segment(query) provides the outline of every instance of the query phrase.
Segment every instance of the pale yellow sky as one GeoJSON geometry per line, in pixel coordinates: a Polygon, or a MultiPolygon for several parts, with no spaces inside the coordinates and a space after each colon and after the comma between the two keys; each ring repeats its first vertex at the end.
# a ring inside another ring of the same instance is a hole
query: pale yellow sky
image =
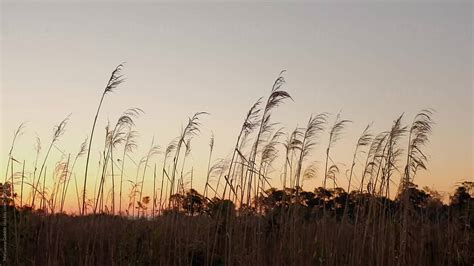
{"type": "MultiPolygon", "coordinates": [[[[427,150],[430,158],[428,172],[420,172],[416,180],[420,186],[432,186],[442,191],[451,191],[456,183],[462,180],[473,180],[473,43],[472,2],[434,3],[323,3],[273,4],[227,3],[187,3],[181,4],[149,3],[35,3],[7,1],[1,5],[1,148],[2,152],[1,169],[5,169],[6,157],[14,129],[23,121],[27,121],[24,135],[20,137],[14,158],[27,161],[27,168],[33,169],[35,134],[41,138],[44,148],[50,140],[53,126],[72,112],[66,132],[57,145],[67,153],[76,153],[80,144],[89,133],[98,100],[112,69],[121,62],[127,62],[124,71],[127,81],[105,100],[92,149],[91,174],[95,175],[99,151],[103,145],[103,129],[107,120],[113,121],[127,108],[140,107],[147,113],[137,121],[137,129],[140,133],[139,148],[133,155],[137,160],[144,155],[153,136],[163,148],[177,135],[189,116],[198,111],[206,111],[212,114],[203,119],[202,133],[194,139],[190,164],[195,168],[195,184],[203,186],[203,173],[206,169],[209,137],[213,131],[216,138],[215,158],[226,157],[231,152],[245,113],[258,97],[267,96],[273,82],[282,69],[286,69],[287,89],[296,101],[286,103],[274,112],[273,119],[289,130],[305,124],[311,114],[326,112],[335,114],[341,110],[343,117],[355,121],[347,129],[343,139],[336,145],[332,157],[345,170],[350,165],[353,147],[359,134],[368,123],[374,121],[373,134],[389,129],[393,120],[405,112],[405,124],[409,123],[418,110],[428,107],[436,109],[436,125],[427,150]]],[[[323,162],[327,137],[327,133],[321,137],[312,159],[323,162]]],[[[53,149],[48,165],[52,168],[62,154],[53,149]]],[[[306,189],[312,189],[322,181],[320,176],[304,184],[306,189]]],[[[79,160],[76,170],[78,179],[82,181],[84,160],[79,160]]],[[[126,170],[131,179],[135,175],[135,168],[126,170]]],[[[282,168],[278,160],[274,166],[276,173],[282,168]]],[[[341,174],[339,183],[345,187],[345,176],[341,174]]],[[[153,160],[161,165],[162,155],[153,160]]],[[[273,184],[280,186],[276,175],[273,184]]]]}

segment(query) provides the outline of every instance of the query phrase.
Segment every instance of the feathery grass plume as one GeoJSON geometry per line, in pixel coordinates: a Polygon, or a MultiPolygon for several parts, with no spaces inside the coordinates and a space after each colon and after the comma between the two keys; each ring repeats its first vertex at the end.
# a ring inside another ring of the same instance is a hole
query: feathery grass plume
{"type": "Polygon", "coordinates": [[[333,188],[335,189],[337,185],[336,178],[337,180],[337,173],[338,175],[340,171],[337,165],[333,164],[334,165],[331,165],[327,171],[327,177],[329,180],[333,180],[333,188]]]}
{"type": "Polygon", "coordinates": [[[162,208],[164,207],[163,202],[163,192],[164,194],[166,199],[166,197],[168,189],[168,185],[171,181],[170,177],[166,171],[167,160],[168,160],[172,153],[176,150],[178,141],[178,137],[169,143],[165,150],[163,162],[162,173],[162,181],[160,193],[160,213],[162,213],[162,208]],[[167,179],[165,192],[163,190],[164,180],[166,174],[167,179]]]}
{"type": "Polygon", "coordinates": [[[429,136],[432,131],[432,127],[434,123],[432,117],[434,110],[430,109],[423,109],[415,117],[410,128],[406,163],[404,171],[404,175],[400,185],[401,189],[401,195],[403,204],[402,206],[403,210],[402,227],[400,238],[400,260],[399,265],[402,265],[406,263],[407,255],[407,242],[409,231],[408,217],[410,211],[409,207],[410,196],[410,192],[409,188],[413,181],[418,169],[426,169],[426,165],[427,157],[423,151],[423,147],[429,142],[429,136]]]}
{"type": "MultiPolygon", "coordinates": [[[[250,153],[249,162],[250,167],[247,169],[245,178],[247,183],[247,205],[250,206],[252,202],[251,198],[252,190],[253,177],[256,171],[255,167],[257,166],[256,160],[259,149],[260,144],[264,142],[267,138],[269,134],[273,131],[273,127],[277,124],[271,122],[271,116],[272,110],[278,106],[282,103],[287,99],[292,99],[289,93],[281,89],[285,82],[284,78],[282,75],[285,71],[281,71],[278,78],[275,81],[272,87],[271,93],[267,100],[267,101],[263,110],[263,114],[260,123],[258,132],[250,153]]],[[[254,189],[257,196],[258,191],[258,187],[254,189]]]]}
{"type": "Polygon", "coordinates": [[[122,214],[122,199],[123,181],[125,162],[125,158],[127,154],[127,152],[133,152],[133,150],[137,148],[136,139],[138,135],[137,131],[131,130],[131,128],[129,128],[127,132],[125,137],[125,141],[121,162],[121,167],[119,193],[119,214],[122,214]]]}
{"type": "Polygon", "coordinates": [[[315,178],[318,172],[318,166],[317,166],[319,162],[317,161],[313,161],[307,166],[303,172],[303,179],[301,180],[306,180],[313,179],[315,178]]]}
{"type": "MultiPolygon", "coordinates": [[[[208,184],[207,188],[212,190],[214,193],[214,197],[218,196],[217,195],[217,188],[218,190],[220,180],[214,180],[213,177],[217,177],[215,176],[221,177],[225,171],[227,171],[229,165],[227,165],[227,160],[220,158],[216,159],[210,167],[208,173],[209,173],[209,177],[208,184]],[[215,188],[210,184],[215,181],[216,181],[216,188],[215,188]]],[[[210,198],[208,197],[206,196],[206,198],[210,198]]]]}
{"type": "MultiPolygon", "coordinates": [[[[127,207],[127,211],[128,215],[130,212],[130,208],[133,208],[134,208],[135,199],[138,193],[139,193],[138,188],[139,188],[139,184],[136,183],[138,182],[134,182],[131,180],[127,180],[131,185],[130,191],[128,196],[129,200],[128,209],[127,207]]],[[[134,216],[134,209],[133,209],[133,213],[132,216],[134,216]]]]}
{"type": "Polygon", "coordinates": [[[56,210],[57,203],[59,197],[59,206],[61,211],[62,201],[62,195],[67,182],[68,177],[70,173],[69,169],[70,155],[70,153],[67,158],[68,159],[64,161],[60,161],[56,166],[55,171],[54,169],[54,174],[56,177],[56,186],[53,186],[53,190],[51,196],[52,206],[53,206],[52,210],[53,214],[56,210]],[[61,189],[61,184],[63,188],[61,189]]]}
{"type": "Polygon", "coordinates": [[[284,134],[283,128],[281,128],[275,131],[275,132],[268,142],[266,143],[261,152],[260,167],[261,169],[265,169],[270,166],[273,161],[277,158],[278,154],[278,149],[277,145],[282,144],[279,140],[284,134]]]}
{"type": "Polygon", "coordinates": [[[292,99],[289,93],[281,89],[285,82],[284,77],[281,75],[285,72],[283,70],[275,81],[272,87],[271,93],[267,100],[260,123],[260,126],[258,134],[254,144],[253,151],[253,155],[255,158],[259,146],[262,142],[266,141],[266,137],[272,132],[273,128],[277,123],[271,123],[271,111],[277,107],[281,104],[287,99],[292,99]]]}
{"type": "Polygon", "coordinates": [[[296,154],[296,151],[301,151],[302,142],[300,139],[301,135],[301,128],[296,127],[288,137],[284,144],[285,149],[286,153],[285,154],[285,158],[283,184],[283,188],[286,188],[287,179],[288,175],[290,178],[289,183],[290,187],[294,187],[296,185],[294,181],[293,174],[293,160],[296,154]],[[289,175],[287,174],[289,169],[289,175]]]}
{"type": "MultiPolygon", "coordinates": [[[[402,114],[394,121],[390,131],[385,131],[380,134],[382,137],[376,149],[372,162],[372,166],[369,184],[367,185],[368,192],[377,197],[383,197],[384,191],[388,197],[389,185],[385,187],[386,179],[390,183],[390,177],[393,170],[396,167],[394,163],[395,161],[393,156],[394,152],[398,155],[400,151],[397,146],[398,139],[401,137],[405,130],[401,125],[402,114]],[[380,186],[378,184],[380,176],[380,186]]],[[[383,204],[376,204],[376,198],[372,198],[369,207],[369,217],[366,221],[364,236],[361,242],[365,243],[366,235],[370,221],[379,214],[385,215],[384,211],[385,207],[386,201],[383,201],[383,204]]],[[[377,230],[376,223],[373,223],[373,230],[377,230]]],[[[380,224],[379,227],[384,226],[380,224]]],[[[383,220],[378,221],[381,223],[383,220]]]]}
{"type": "Polygon", "coordinates": [[[354,168],[356,164],[356,159],[360,148],[367,146],[372,143],[372,135],[369,131],[371,126],[369,123],[363,131],[356,144],[356,146],[353,155],[353,159],[351,165],[348,183],[347,193],[351,192],[350,191],[353,173],[354,168]]]}
{"type": "MultiPolygon", "coordinates": [[[[390,184],[392,182],[392,174],[396,169],[398,172],[397,163],[402,151],[399,147],[399,140],[404,136],[407,127],[402,125],[403,113],[394,122],[388,135],[384,150],[383,163],[378,167],[381,168],[381,180],[378,192],[379,196],[389,200],[390,196],[390,184]]],[[[384,199],[376,208],[377,216],[381,217],[378,222],[373,224],[373,230],[380,230],[383,235],[386,228],[387,219],[386,216],[391,214],[386,212],[388,201],[384,199]]],[[[378,260],[384,260],[385,254],[377,254],[378,260]]],[[[387,241],[381,241],[382,249],[383,249],[387,241]]]]}
{"type": "MultiPolygon", "coordinates": [[[[115,213],[115,188],[114,161],[113,152],[115,148],[119,145],[123,143],[127,143],[127,138],[131,137],[128,134],[135,125],[134,119],[138,118],[142,114],[145,112],[139,108],[130,108],[125,111],[119,118],[111,134],[110,146],[109,147],[111,165],[112,175],[112,212],[115,213]]],[[[130,148],[125,147],[126,150],[130,148]]],[[[121,171],[121,175],[124,173],[121,171]]]]}
{"type": "MultiPolygon", "coordinates": [[[[78,159],[86,154],[88,148],[87,145],[88,138],[86,136],[86,139],[81,144],[78,152],[75,157],[70,170],[69,171],[69,175],[66,179],[66,184],[63,188],[63,190],[60,208],[60,213],[64,212],[63,211],[64,203],[66,198],[69,185],[70,181],[72,177],[75,166],[78,159]]],[[[74,174],[75,187],[77,200],[78,202],[78,209],[80,213],[80,199],[78,187],[77,180],[76,176],[74,174]]]]}
{"type": "MultiPolygon", "coordinates": [[[[137,168],[135,178],[135,182],[134,180],[133,184],[139,187],[140,185],[139,180],[139,176],[141,167],[144,163],[146,159],[146,156],[144,156],[138,161],[137,168]]],[[[131,203],[133,206],[132,213],[132,217],[135,216],[135,208],[136,200],[135,202],[136,195],[134,195],[133,202],[131,203]]],[[[139,193],[138,187],[137,189],[137,193],[139,193]]]]}
{"type": "MultiPolygon", "coordinates": [[[[110,147],[113,142],[114,133],[111,127],[110,121],[108,119],[105,129],[105,134],[104,149],[101,156],[103,160],[102,168],[99,181],[99,188],[98,186],[96,201],[93,209],[93,213],[95,214],[99,205],[99,211],[103,213],[104,199],[104,193],[105,179],[107,172],[108,162],[110,155],[110,147]]],[[[98,171],[101,167],[100,162],[98,171]]]]}
{"type": "Polygon", "coordinates": [[[173,161],[173,169],[171,175],[171,179],[170,198],[174,194],[177,166],[179,158],[181,148],[184,143],[185,145],[187,141],[195,136],[200,132],[200,128],[201,124],[199,121],[200,116],[209,114],[206,112],[198,112],[193,115],[193,117],[189,118],[188,123],[182,132],[178,139],[175,150],[175,155],[173,161]]]}
{"type": "Polygon", "coordinates": [[[17,129],[15,131],[13,135],[13,138],[9,153],[8,154],[8,158],[7,162],[5,178],[4,179],[4,183],[5,185],[9,183],[11,185],[12,189],[12,194],[14,190],[14,176],[13,178],[14,174],[13,162],[15,162],[19,163],[15,158],[14,160],[13,155],[12,155],[15,143],[18,137],[23,134],[24,123],[21,123],[17,129]],[[9,165],[11,168],[11,182],[7,182],[8,176],[9,165]]]}
{"type": "Polygon", "coordinates": [[[12,143],[8,154],[8,158],[7,162],[6,171],[4,182],[6,183],[7,182],[9,166],[12,159],[13,158],[12,155],[17,138],[23,134],[23,130],[25,126],[25,124],[23,121],[17,128],[14,132],[13,137],[12,143]]]}
{"type": "Polygon", "coordinates": [[[247,204],[251,203],[250,195],[251,195],[253,176],[255,169],[256,162],[255,162],[259,146],[265,140],[267,135],[271,132],[276,123],[271,123],[271,111],[282,103],[287,99],[292,99],[289,93],[281,89],[285,82],[285,78],[281,75],[286,71],[281,71],[278,78],[275,80],[271,90],[271,94],[268,98],[264,108],[262,117],[259,123],[259,129],[251,151],[250,159],[249,160],[250,164],[250,168],[247,173],[249,174],[248,182],[247,197],[247,204]]]}
{"type": "Polygon", "coordinates": [[[82,210],[81,214],[84,215],[86,208],[86,189],[87,185],[88,169],[90,157],[90,152],[94,135],[95,128],[100,111],[103,101],[106,95],[111,92],[119,85],[124,81],[123,75],[121,73],[124,64],[119,64],[112,73],[109,79],[100,99],[98,107],[94,118],[90,136],[89,144],[88,146],[89,148],[87,153],[85,171],[84,177],[83,192],[83,199],[82,210]]]}
{"type": "MultiPolygon", "coordinates": [[[[42,146],[41,145],[41,141],[38,135],[36,133],[36,141],[34,145],[34,149],[36,153],[35,158],[33,174],[33,184],[35,179],[36,180],[37,167],[38,161],[42,146]]],[[[33,192],[32,190],[31,192],[33,192]]]]}
{"type": "MultiPolygon", "coordinates": [[[[251,107],[247,113],[237,138],[230,162],[230,164],[228,168],[227,179],[234,180],[234,176],[235,170],[234,165],[239,158],[240,157],[235,157],[240,149],[242,149],[246,142],[248,137],[256,128],[260,122],[259,118],[261,110],[260,106],[262,98],[259,98],[251,107]]],[[[224,188],[224,196],[226,191],[227,185],[226,181],[224,188]]],[[[219,185],[219,181],[216,188],[216,192],[219,185]]],[[[241,179],[241,184],[243,181],[241,179]]]]}
{"type": "Polygon", "coordinates": [[[248,137],[259,125],[261,120],[260,119],[260,114],[262,110],[260,106],[262,102],[262,98],[259,98],[252,106],[249,110],[242,125],[241,130],[238,136],[237,141],[236,147],[241,147],[242,143],[244,143],[248,137]]]}
{"type": "Polygon", "coordinates": [[[381,181],[379,190],[379,194],[382,195],[384,192],[388,198],[389,187],[391,180],[393,170],[398,170],[397,165],[398,160],[402,152],[398,145],[401,137],[403,137],[407,130],[407,126],[402,126],[401,121],[403,117],[403,113],[395,120],[387,138],[386,149],[385,159],[383,168],[381,181]]]}
{"type": "MultiPolygon", "coordinates": [[[[367,239],[367,235],[369,231],[369,225],[374,222],[374,218],[376,215],[376,203],[378,203],[377,199],[376,190],[379,174],[383,167],[383,162],[386,158],[386,150],[388,145],[388,141],[390,133],[389,131],[384,131],[376,136],[373,141],[369,149],[369,153],[366,160],[366,165],[364,168],[363,176],[361,182],[361,186],[360,191],[362,191],[364,182],[364,178],[366,174],[369,174],[369,181],[367,185],[367,191],[370,196],[369,201],[368,213],[366,217],[365,222],[362,238],[362,245],[365,245],[367,239]],[[372,155],[371,162],[367,163],[369,161],[370,155],[372,155]]],[[[359,264],[362,263],[363,258],[359,256],[359,264]]]]}
{"type": "MultiPolygon", "coordinates": [[[[359,189],[362,194],[363,191],[364,183],[366,175],[370,175],[369,183],[371,183],[372,182],[373,172],[376,166],[375,162],[379,153],[383,146],[383,144],[388,134],[385,132],[383,132],[377,135],[373,139],[371,143],[367,154],[366,159],[362,173],[361,183],[359,189]]],[[[369,189],[368,192],[370,193],[369,189]]]]}
{"type": "Polygon", "coordinates": [[[323,188],[326,188],[326,181],[328,177],[328,162],[330,155],[330,150],[340,138],[344,129],[347,124],[353,122],[349,120],[342,120],[339,112],[337,115],[334,123],[330,130],[329,137],[328,145],[326,151],[326,152],[325,175],[323,184],[323,188]]]}
{"type": "Polygon", "coordinates": [[[12,143],[8,154],[10,158],[11,157],[13,152],[14,148],[17,138],[23,134],[23,130],[25,127],[25,122],[22,122],[17,128],[14,132],[13,134],[13,138],[12,143]]]}
{"type": "MultiPolygon", "coordinates": [[[[14,169],[14,163],[16,163],[22,166],[22,162],[19,161],[13,157],[12,156],[10,165],[11,167],[11,175],[9,180],[5,183],[8,188],[9,186],[11,190],[12,191],[6,194],[10,194],[11,198],[7,200],[10,201],[13,206],[17,206],[15,201],[18,196],[18,192],[15,192],[15,188],[17,181],[14,180],[19,179],[21,184],[22,180],[22,172],[15,172],[14,169]]],[[[25,166],[21,167],[24,168],[24,167],[25,166]]]]}
{"type": "Polygon", "coordinates": [[[25,127],[25,122],[22,122],[17,128],[14,132],[13,137],[12,143],[10,148],[9,153],[8,155],[11,156],[13,152],[15,143],[18,137],[22,135],[23,134],[23,130],[25,127]]]}
{"type": "Polygon", "coordinates": [[[137,108],[132,108],[126,110],[119,118],[117,121],[113,131],[111,133],[111,140],[110,145],[114,148],[119,145],[126,142],[127,138],[127,135],[130,131],[135,125],[134,120],[144,113],[143,109],[137,108]]]}
{"type": "Polygon", "coordinates": [[[120,116],[112,129],[109,123],[107,124],[106,129],[106,134],[104,152],[104,161],[97,199],[102,195],[104,187],[105,177],[109,160],[110,160],[111,164],[112,178],[112,194],[111,192],[112,200],[112,204],[111,209],[112,213],[115,213],[115,185],[114,160],[113,153],[115,148],[122,143],[126,143],[127,139],[127,132],[135,125],[134,120],[136,118],[141,114],[145,112],[138,108],[132,108],[128,109],[120,116]]]}
{"type": "Polygon", "coordinates": [[[144,164],[144,168],[142,178],[142,180],[140,184],[140,188],[139,199],[142,199],[143,195],[143,190],[146,173],[146,171],[148,167],[149,160],[154,156],[160,154],[160,150],[161,150],[160,146],[154,144],[154,137],[153,137],[150,148],[148,151],[146,158],[145,156],[144,164]]]}
{"type": "Polygon", "coordinates": [[[299,157],[297,162],[296,175],[296,186],[301,188],[300,184],[301,174],[304,160],[308,157],[310,153],[313,149],[316,144],[316,139],[324,129],[324,125],[326,124],[328,115],[326,113],[322,113],[315,116],[312,115],[309,120],[306,128],[298,130],[296,133],[301,141],[299,148],[300,152],[299,157]]]}
{"type": "Polygon", "coordinates": [[[123,157],[122,158],[121,181],[121,185],[122,187],[123,175],[123,162],[125,159],[126,152],[136,147],[136,144],[134,140],[136,134],[130,130],[135,124],[134,119],[135,119],[145,112],[139,108],[132,108],[126,110],[118,119],[113,129],[112,130],[108,124],[106,128],[106,139],[104,151],[104,162],[102,176],[99,188],[99,193],[97,199],[103,193],[105,178],[105,174],[109,159],[111,163],[112,185],[111,198],[112,204],[111,209],[112,213],[115,213],[115,179],[114,166],[115,162],[113,156],[115,147],[125,142],[123,157]]]}
{"type": "Polygon", "coordinates": [[[412,183],[418,169],[426,169],[426,165],[427,157],[423,151],[423,147],[429,142],[429,136],[432,131],[432,127],[434,123],[432,117],[434,110],[430,109],[424,109],[417,114],[411,126],[409,136],[409,142],[407,152],[407,162],[405,168],[403,183],[406,184],[412,183]]]}
{"type": "MultiPolygon", "coordinates": [[[[161,149],[159,145],[154,145],[155,138],[153,135],[153,138],[151,142],[151,146],[149,150],[148,151],[145,161],[144,160],[145,165],[143,169],[143,172],[142,181],[140,184],[140,194],[139,199],[142,199],[143,193],[143,187],[145,183],[145,179],[146,171],[148,167],[148,163],[152,157],[156,155],[161,153],[160,149],[161,149]]],[[[153,204],[152,209],[154,213],[154,207],[155,209],[154,202],[156,201],[155,197],[156,173],[156,163],[155,166],[153,177],[153,201],[152,199],[153,204]]]]}
{"type": "MultiPolygon", "coordinates": [[[[349,176],[348,181],[348,186],[346,191],[347,193],[351,193],[350,188],[351,190],[353,171],[355,166],[358,153],[360,148],[367,146],[372,143],[372,135],[369,131],[372,124],[368,124],[357,141],[355,149],[353,155],[352,163],[351,164],[349,176]]],[[[340,227],[338,231],[338,235],[340,234],[344,223],[345,217],[346,217],[348,208],[347,209],[349,197],[346,197],[344,207],[342,221],[340,227]]],[[[369,152],[370,154],[370,149],[369,152]]]]}
{"type": "Polygon", "coordinates": [[[171,153],[175,151],[177,147],[177,144],[179,140],[177,137],[176,139],[172,140],[168,145],[165,151],[165,159],[170,158],[168,157],[172,154],[171,153]]]}
{"type": "MultiPolygon", "coordinates": [[[[374,170],[377,168],[377,160],[383,158],[383,152],[381,152],[384,146],[385,141],[387,138],[388,134],[387,132],[383,132],[376,135],[372,140],[369,147],[364,165],[361,176],[359,191],[360,194],[364,193],[364,189],[365,179],[368,174],[369,176],[369,180],[366,187],[367,195],[374,195],[375,191],[372,187],[374,170]]],[[[360,215],[360,211],[364,211],[365,207],[365,201],[361,200],[357,202],[357,210],[355,218],[355,222],[354,231],[356,231],[358,227],[360,220],[359,218],[365,214],[366,214],[366,221],[365,225],[364,232],[362,239],[363,244],[365,244],[365,241],[370,219],[367,219],[367,217],[371,217],[373,204],[372,206],[373,201],[371,197],[369,197],[369,210],[364,213],[360,215]]],[[[354,239],[354,245],[360,244],[354,239]]],[[[356,255],[354,253],[354,258],[356,255]]]]}
{"type": "MultiPolygon", "coordinates": [[[[70,114],[64,119],[56,126],[55,127],[53,131],[53,137],[46,154],[41,167],[40,170],[38,179],[36,184],[36,188],[38,188],[41,177],[49,155],[52,147],[59,139],[63,134],[65,130],[65,128],[70,117],[70,114]]],[[[35,198],[37,189],[33,189],[33,195],[31,205],[34,209],[35,198]]],[[[34,179],[33,182],[34,184],[34,179]]]]}
{"type": "Polygon", "coordinates": [[[214,197],[215,198],[217,198],[217,196],[221,182],[221,180],[224,175],[225,178],[225,174],[230,166],[230,164],[228,164],[228,160],[223,159],[219,159],[211,168],[211,173],[215,173],[217,175],[217,179],[216,186],[214,192],[215,192],[214,197]]]}
{"type": "Polygon", "coordinates": [[[376,189],[379,175],[383,165],[383,161],[385,160],[386,156],[385,152],[387,148],[387,144],[389,136],[389,131],[385,131],[379,134],[378,134],[371,146],[369,153],[374,152],[370,163],[367,164],[365,169],[366,173],[370,175],[367,189],[369,193],[374,194],[376,193],[376,189]],[[370,171],[369,169],[370,166],[370,171]]]}
{"type": "Polygon", "coordinates": [[[190,154],[191,152],[191,139],[189,139],[184,143],[185,145],[185,154],[182,163],[180,175],[180,178],[178,182],[181,186],[180,185],[181,190],[178,190],[178,193],[183,194],[185,193],[184,181],[184,177],[185,177],[184,171],[186,160],[190,154]]]}
{"type": "MultiPolygon", "coordinates": [[[[39,195],[42,195],[40,203],[41,210],[45,213],[47,212],[47,205],[45,204],[48,204],[49,209],[52,209],[51,202],[48,201],[47,198],[48,193],[47,190],[45,183],[46,176],[47,170],[47,166],[45,166],[43,176],[42,193],[41,191],[40,193],[38,188],[35,189],[38,191],[39,195]]],[[[39,179],[41,179],[41,176],[39,176],[39,179]]]]}
{"type": "Polygon", "coordinates": [[[101,173],[100,175],[99,184],[97,192],[97,195],[95,199],[96,201],[94,205],[93,212],[95,215],[98,206],[101,213],[103,209],[104,200],[103,202],[104,195],[103,194],[105,183],[104,185],[105,180],[105,176],[107,171],[108,161],[110,154],[110,145],[113,141],[113,135],[114,135],[111,128],[110,121],[107,121],[107,125],[105,127],[105,136],[104,149],[101,156],[103,158],[103,162],[102,166],[99,163],[99,169],[102,167],[101,173]]]}
{"type": "Polygon", "coordinates": [[[260,165],[258,171],[258,185],[256,191],[258,196],[261,190],[265,191],[264,187],[265,183],[269,183],[268,171],[271,166],[273,162],[278,156],[278,146],[276,145],[283,144],[279,140],[284,134],[283,128],[282,128],[275,131],[275,132],[268,142],[266,143],[261,152],[260,165]]]}

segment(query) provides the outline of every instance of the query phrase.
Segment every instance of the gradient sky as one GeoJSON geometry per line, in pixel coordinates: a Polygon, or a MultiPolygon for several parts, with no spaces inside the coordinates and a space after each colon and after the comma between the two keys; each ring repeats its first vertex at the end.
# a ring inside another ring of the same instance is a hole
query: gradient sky
{"type": "MultiPolygon", "coordinates": [[[[88,135],[99,98],[111,71],[118,63],[125,62],[126,82],[105,100],[93,145],[91,174],[95,175],[99,151],[103,144],[103,129],[107,120],[115,121],[122,111],[131,107],[141,107],[146,113],[137,122],[137,129],[140,133],[139,148],[133,155],[137,160],[144,155],[153,136],[163,148],[179,133],[187,118],[197,111],[206,111],[212,114],[203,119],[202,134],[194,140],[190,165],[194,165],[196,185],[203,186],[202,173],[206,170],[209,137],[213,131],[216,139],[215,158],[229,156],[246,112],[257,98],[267,96],[273,82],[281,70],[286,69],[287,89],[294,99],[276,110],[272,118],[289,130],[305,124],[312,113],[329,112],[333,114],[342,111],[343,117],[355,121],[347,129],[343,139],[336,144],[332,157],[344,169],[348,169],[357,137],[368,123],[374,121],[373,134],[388,129],[399,114],[405,113],[404,124],[410,123],[417,111],[427,107],[436,108],[434,132],[427,150],[430,157],[427,172],[420,172],[415,181],[421,186],[431,186],[441,191],[452,191],[454,185],[463,180],[473,180],[473,5],[471,1],[445,3],[409,2],[397,3],[277,3],[225,3],[112,3],[104,2],[70,3],[2,1],[1,18],[1,166],[4,170],[14,129],[22,122],[27,121],[25,131],[19,140],[14,156],[18,160],[26,160],[31,172],[34,159],[33,147],[37,133],[45,148],[50,141],[53,127],[71,112],[71,118],[65,134],[58,143],[59,149],[75,154],[84,138],[88,135]]],[[[313,158],[322,162],[327,138],[327,133],[321,137],[313,158]]],[[[307,190],[321,184],[321,169],[318,178],[304,183],[307,190]]],[[[59,151],[53,150],[49,161],[50,168],[62,157],[59,151]]],[[[82,181],[84,158],[76,166],[78,179],[82,181]]],[[[135,167],[125,172],[131,179],[135,174],[135,167]]],[[[345,187],[346,181],[342,170],[339,183],[345,187]]],[[[275,165],[275,174],[281,169],[281,165],[275,165]]],[[[159,155],[153,162],[160,162],[163,158],[159,155]]]]}

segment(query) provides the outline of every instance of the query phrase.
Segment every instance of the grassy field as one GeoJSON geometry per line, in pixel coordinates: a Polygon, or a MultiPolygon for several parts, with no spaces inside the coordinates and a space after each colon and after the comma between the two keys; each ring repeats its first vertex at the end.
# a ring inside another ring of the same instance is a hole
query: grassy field
{"type": "Polygon", "coordinates": [[[46,184],[49,153],[65,132],[69,116],[59,123],[40,157],[41,141],[37,140],[35,169],[25,169],[26,163],[13,156],[15,144],[23,130],[22,124],[15,133],[9,153],[3,191],[7,236],[7,264],[12,265],[318,265],[472,265],[474,261],[474,182],[461,183],[447,200],[434,190],[417,187],[414,182],[417,172],[427,169],[425,149],[432,131],[434,110],[422,109],[407,126],[401,114],[386,131],[374,135],[369,124],[355,143],[347,169],[340,169],[330,155],[351,121],[324,113],[310,116],[307,125],[287,132],[277,126],[272,111],[292,98],[284,88],[283,71],[274,82],[268,97],[257,100],[245,114],[230,158],[213,163],[214,137],[210,139],[204,189],[199,192],[193,185],[193,176],[185,173],[192,140],[200,134],[201,118],[208,113],[197,112],[173,141],[161,152],[153,138],[148,153],[138,162],[135,180],[129,187],[124,181],[124,169],[131,152],[138,147],[134,121],[144,112],[137,108],[126,110],[117,121],[107,125],[105,141],[96,140],[95,132],[103,101],[124,81],[121,64],[113,71],[101,96],[91,127],[89,138],[81,143],[78,153],[65,157],[54,166],[52,187],[46,184]],[[89,169],[91,145],[105,142],[99,169],[89,169]],[[278,157],[283,158],[280,187],[274,189],[269,174],[278,157]],[[301,186],[304,180],[315,178],[318,173],[323,186],[304,191],[301,186]],[[73,194],[78,208],[74,215],[66,215],[65,202],[73,194]],[[318,169],[313,157],[315,148],[325,149],[322,169],[318,169]],[[74,168],[79,160],[85,164],[85,172],[78,173],[74,168]],[[152,195],[143,194],[145,183],[153,185],[152,195]],[[163,156],[162,166],[152,162],[152,157],[163,156]],[[339,178],[347,178],[347,187],[343,188],[338,185],[339,178]],[[91,181],[96,183],[96,191],[88,191],[91,181]],[[326,145],[316,147],[319,138],[324,138],[326,145]]]}
{"type": "Polygon", "coordinates": [[[48,215],[25,209],[9,214],[9,252],[8,261],[12,264],[31,265],[91,265],[471,265],[474,259],[473,244],[474,200],[467,192],[465,186],[460,186],[452,197],[450,205],[446,205],[423,191],[411,188],[409,222],[405,231],[402,227],[403,213],[400,202],[358,193],[347,194],[342,189],[337,191],[302,192],[298,198],[294,190],[269,190],[269,196],[260,199],[261,213],[253,208],[237,212],[233,203],[227,200],[208,201],[194,191],[188,192],[174,209],[152,219],[148,217],[136,218],[108,215],[71,216],[60,214],[48,215]],[[401,237],[406,232],[407,236],[406,250],[401,250],[401,237]]]}

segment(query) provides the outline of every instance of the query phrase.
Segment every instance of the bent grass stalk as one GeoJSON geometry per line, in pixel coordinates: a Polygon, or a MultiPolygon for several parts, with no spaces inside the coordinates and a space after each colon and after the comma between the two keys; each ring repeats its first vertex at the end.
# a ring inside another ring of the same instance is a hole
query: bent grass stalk
{"type": "Polygon", "coordinates": [[[117,86],[121,84],[124,80],[121,74],[121,71],[124,65],[120,64],[112,73],[100,99],[98,107],[94,118],[92,127],[91,131],[86,160],[83,189],[83,197],[82,210],[81,214],[84,215],[86,210],[86,194],[87,184],[88,172],[90,156],[90,152],[92,144],[95,129],[97,121],[102,105],[104,99],[106,95],[114,90],[117,86]]]}

